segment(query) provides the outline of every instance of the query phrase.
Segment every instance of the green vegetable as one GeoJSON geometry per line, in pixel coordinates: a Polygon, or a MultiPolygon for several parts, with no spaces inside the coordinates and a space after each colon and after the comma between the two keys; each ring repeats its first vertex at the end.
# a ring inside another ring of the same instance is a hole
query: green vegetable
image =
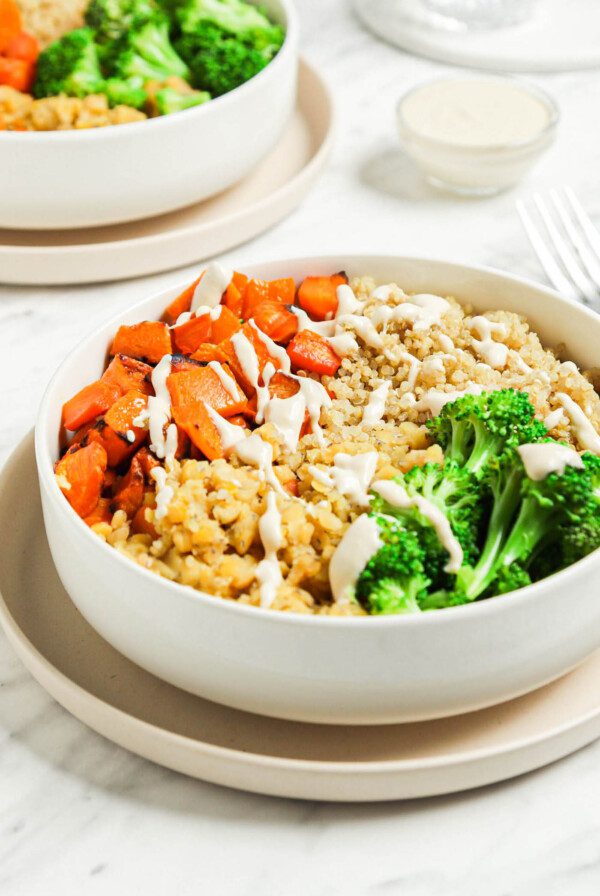
{"type": "Polygon", "coordinates": [[[176,76],[186,81],[190,80],[190,70],[175,50],[170,41],[168,19],[160,13],[140,22],[136,20],[121,41],[116,42],[105,62],[111,75],[125,80],[137,79],[141,85],[148,80],[163,81],[172,76],[176,76]]]}
{"type": "Polygon", "coordinates": [[[154,0],[91,0],[85,13],[85,22],[90,28],[94,29],[97,43],[103,44],[121,39],[132,26],[135,21],[140,22],[151,17],[156,14],[158,8],[154,0]]]}
{"type": "Polygon", "coordinates": [[[214,96],[219,96],[232,90],[249,80],[261,71],[268,63],[270,57],[256,49],[241,42],[225,34],[219,29],[207,22],[199,26],[196,32],[183,34],[176,45],[179,53],[188,64],[192,74],[192,80],[195,87],[208,91],[214,96]]]}
{"type": "Polygon", "coordinates": [[[172,88],[164,88],[156,92],[155,98],[156,108],[160,115],[165,115],[191,108],[195,106],[203,104],[211,99],[210,94],[206,92],[196,91],[185,93],[180,92],[172,88]]]}
{"type": "Polygon", "coordinates": [[[92,29],[84,27],[72,31],[52,43],[40,54],[37,64],[37,74],[32,90],[33,95],[38,98],[65,94],[69,96],[80,97],[99,92],[102,81],[102,77],[92,29]]]}
{"type": "Polygon", "coordinates": [[[361,574],[356,585],[356,597],[370,613],[378,615],[411,613],[420,612],[418,600],[430,584],[423,567],[424,552],[415,533],[403,527],[397,520],[378,514],[371,514],[376,520],[383,545],[371,559],[361,574]]]}
{"type": "Polygon", "coordinates": [[[257,7],[242,0],[188,0],[177,5],[175,14],[182,33],[193,34],[207,23],[215,26],[220,30],[253,48],[260,51],[270,59],[282,45],[285,35],[281,26],[271,23],[265,13],[257,7]]]}
{"type": "Polygon", "coordinates": [[[149,96],[144,88],[139,86],[139,82],[135,81],[126,81],[115,78],[111,78],[103,81],[100,89],[107,97],[110,106],[125,105],[138,109],[143,109],[146,104],[149,96]]]}

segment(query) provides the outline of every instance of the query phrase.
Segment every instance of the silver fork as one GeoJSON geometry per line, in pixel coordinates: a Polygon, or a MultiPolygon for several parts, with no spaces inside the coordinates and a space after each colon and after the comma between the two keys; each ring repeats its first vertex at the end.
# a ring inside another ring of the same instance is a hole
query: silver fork
{"type": "Polygon", "coordinates": [[[583,208],[578,198],[570,187],[565,186],[560,189],[554,189],[549,192],[549,199],[544,199],[539,193],[533,194],[531,211],[523,200],[517,201],[516,207],[527,236],[550,281],[561,294],[575,302],[582,302],[596,308],[600,307],[600,234],[583,208]]]}

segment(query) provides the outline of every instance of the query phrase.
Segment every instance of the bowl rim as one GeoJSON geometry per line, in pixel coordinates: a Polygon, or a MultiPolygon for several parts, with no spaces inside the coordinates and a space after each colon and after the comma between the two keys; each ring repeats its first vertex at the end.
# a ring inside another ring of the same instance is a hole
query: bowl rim
{"type": "MultiPolygon", "coordinates": [[[[5,131],[0,132],[0,151],[4,143],[16,148],[23,143],[31,143],[33,134],[36,145],[40,144],[44,145],[46,140],[56,143],[66,142],[70,143],[77,140],[105,142],[118,139],[123,132],[136,135],[140,128],[164,129],[174,127],[183,115],[190,126],[194,126],[198,118],[210,114],[209,110],[219,110],[239,99],[242,103],[251,85],[260,84],[272,73],[274,75],[286,64],[289,57],[297,52],[299,29],[299,17],[293,0],[275,0],[280,4],[286,31],[284,41],[277,55],[259,72],[247,81],[232,90],[197,107],[170,114],[128,123],[123,126],[115,125],[95,128],[31,132],[5,131]]],[[[160,129],[155,136],[160,137],[160,129]]]]}
{"type": "Polygon", "coordinates": [[[427,145],[465,156],[492,156],[501,153],[518,153],[539,149],[547,139],[552,137],[558,126],[560,119],[559,106],[549,93],[537,85],[524,78],[512,75],[502,75],[490,73],[463,73],[453,75],[438,75],[419,82],[404,92],[396,102],[396,115],[399,128],[411,139],[420,141],[427,145]],[[519,87],[525,93],[536,98],[545,106],[549,113],[549,119],[541,131],[534,136],[525,139],[478,145],[466,145],[424,134],[410,126],[406,120],[402,107],[409,98],[423,89],[439,83],[450,82],[473,82],[480,81],[513,85],[519,87]]]}
{"type": "MultiPolygon", "coordinates": [[[[600,548],[570,566],[521,589],[481,601],[414,615],[366,616],[331,616],[280,612],[265,608],[242,604],[167,579],[143,567],[105,542],[93,533],[65,499],[55,480],[52,460],[46,448],[46,437],[50,427],[49,408],[55,384],[75,352],[84,351],[103,331],[110,333],[124,316],[190,285],[187,279],[155,292],[116,313],[96,327],[69,352],[56,369],[43,393],[35,423],[35,447],[36,463],[40,484],[67,526],[74,526],[93,551],[97,550],[118,569],[123,565],[131,572],[185,600],[205,604],[208,610],[238,613],[279,625],[305,625],[336,628],[358,627],[377,628],[450,625],[465,617],[473,620],[497,614],[535,598],[543,599],[544,594],[558,585],[568,587],[568,580],[577,574],[574,570],[584,572],[600,562],[600,548]]],[[[566,306],[574,306],[573,302],[561,296],[558,291],[525,277],[511,274],[490,266],[465,264],[455,261],[418,255],[340,253],[336,254],[263,259],[247,266],[256,269],[275,264],[303,267],[340,264],[340,258],[346,264],[355,259],[361,263],[401,263],[427,265],[445,265],[460,271],[508,280],[514,284],[539,291],[566,306]]],[[[598,326],[598,315],[583,305],[577,305],[577,312],[598,326]]]]}

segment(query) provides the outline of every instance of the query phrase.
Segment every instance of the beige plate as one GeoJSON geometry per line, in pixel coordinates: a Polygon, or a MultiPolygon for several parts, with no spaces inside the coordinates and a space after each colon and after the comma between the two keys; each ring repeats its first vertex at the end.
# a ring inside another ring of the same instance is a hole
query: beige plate
{"type": "Polygon", "coordinates": [[[0,282],[19,284],[69,284],[115,280],[146,275],[196,262],[228,250],[268,229],[287,215],[301,202],[326,162],[333,140],[333,100],[323,80],[307,63],[300,61],[298,99],[294,114],[276,147],[245,180],[220,195],[197,205],[155,218],[110,227],[65,231],[22,231],[0,230],[0,282]]]}
{"type": "Polygon", "coordinates": [[[81,617],[61,585],[53,566],[45,535],[37,485],[32,434],[16,450],[0,477],[0,530],[4,534],[0,572],[0,621],[17,654],[42,686],[69,711],[99,733],[143,757],[198,778],[245,790],[280,796],[337,801],[365,801],[420,797],[467,789],[512,777],[563,757],[600,736],[600,652],[563,679],[515,701],[464,716],[416,724],[363,728],[310,725],[263,718],[216,705],[174,688],[132,664],[101,639],[81,617]]]}

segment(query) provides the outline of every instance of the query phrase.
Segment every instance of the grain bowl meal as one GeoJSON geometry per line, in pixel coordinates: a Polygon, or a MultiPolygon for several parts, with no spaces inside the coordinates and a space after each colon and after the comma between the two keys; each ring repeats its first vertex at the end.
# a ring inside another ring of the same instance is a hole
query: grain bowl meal
{"type": "Polygon", "coordinates": [[[71,2],[53,14],[33,3],[22,4],[25,21],[17,0],[0,0],[0,130],[35,131],[80,129],[133,122],[181,111],[203,104],[238,87],[259,73],[276,55],[284,42],[284,28],[271,21],[263,9],[241,0],[93,0],[82,10],[71,2]],[[39,51],[61,22],[72,23],[82,16],[81,26],[67,29],[39,51]]]}
{"type": "Polygon", "coordinates": [[[118,328],[104,373],[65,403],[62,416],[64,450],[55,467],[56,482],[73,508],[97,536],[141,566],[175,582],[227,600],[277,610],[338,616],[416,613],[468,603],[513,591],[562,569],[600,547],[600,399],[588,375],[541,344],[523,316],[500,309],[481,315],[449,296],[404,294],[401,283],[376,284],[368,275],[349,281],[344,273],[263,281],[212,264],[168,306],[162,318],[118,328]]]}

